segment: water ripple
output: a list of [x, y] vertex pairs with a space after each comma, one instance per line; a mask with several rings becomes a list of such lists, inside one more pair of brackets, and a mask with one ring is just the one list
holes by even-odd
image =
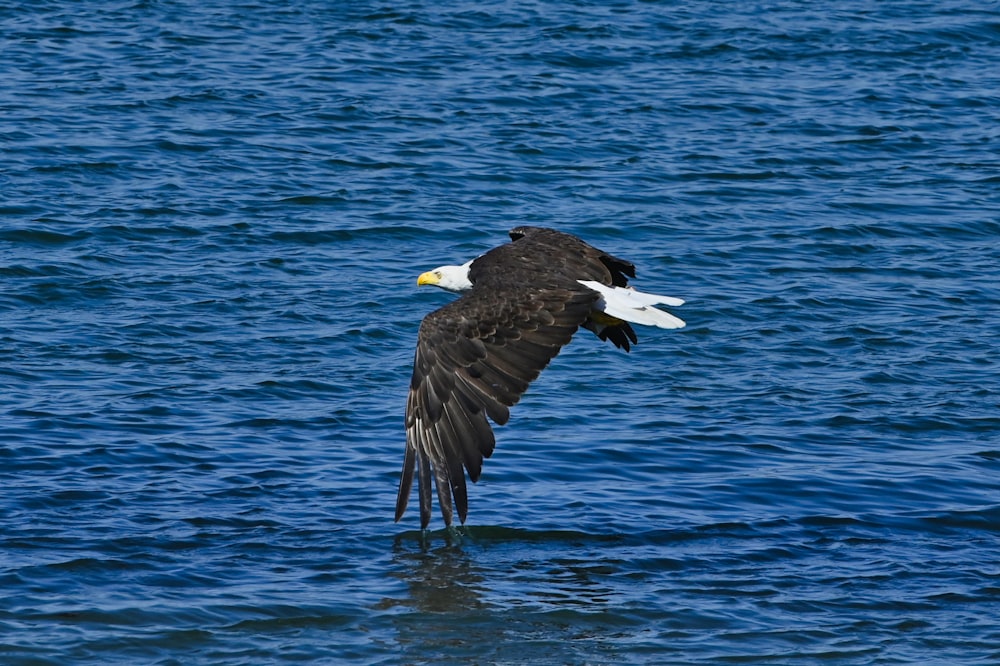
[[[935, 4], [901, 1], [862, 7], [838, 1], [817, 15], [794, 3], [725, 8], [710, 3], [537, 3], [395, 7], [334, 3], [36, 3], [0, 8], [4, 36], [0, 184], [0, 480], [3, 484], [0, 651], [11, 664], [162, 663], [715, 663], [959, 664], [997, 661], [998, 570], [989, 555], [999, 545], [997, 287], [1000, 23], [990, 8], [957, 0]], [[465, 261], [502, 241], [508, 228], [524, 223], [561, 227], [638, 264], [638, 287], [686, 298], [682, 332], [643, 331], [631, 355], [618, 354], [581, 335], [524, 396], [472, 492], [468, 527], [422, 533], [390, 519], [403, 445], [402, 413], [418, 321], [451, 296], [416, 290], [414, 276], [441, 263]]]

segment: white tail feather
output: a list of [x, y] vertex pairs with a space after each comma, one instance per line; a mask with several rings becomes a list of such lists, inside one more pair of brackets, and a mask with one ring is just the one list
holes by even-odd
[[684, 303], [682, 299], [639, 292], [631, 288], [609, 286], [593, 281], [578, 280], [581, 284], [601, 294], [601, 299], [595, 304], [596, 308], [611, 316], [633, 323], [653, 326], [668, 329], [685, 327], [685, 322], [671, 314], [653, 307], [658, 304], [678, 307]]

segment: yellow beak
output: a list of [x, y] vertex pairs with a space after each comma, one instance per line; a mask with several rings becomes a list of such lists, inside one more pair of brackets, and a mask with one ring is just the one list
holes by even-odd
[[433, 285], [437, 284], [440, 280], [439, 276], [433, 271], [429, 271], [423, 273], [418, 277], [417, 282], [418, 285]]

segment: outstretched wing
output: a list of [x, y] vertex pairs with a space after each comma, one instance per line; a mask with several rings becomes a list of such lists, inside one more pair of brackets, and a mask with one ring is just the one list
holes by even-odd
[[516, 290], [495, 284], [478, 285], [457, 300], [427, 315], [420, 326], [406, 413], [406, 448], [396, 507], [396, 522], [406, 509], [416, 471], [422, 528], [426, 528], [431, 518], [431, 475], [435, 482], [439, 505], [446, 525], [451, 525], [454, 505], [463, 524], [467, 515], [467, 494], [463, 465], [473, 483], [479, 479], [483, 458], [491, 455], [496, 442], [487, 417], [500, 426], [508, 421], [509, 411], [541, 371], [570, 339], [579, 326], [586, 321], [598, 293], [570, 281], [560, 286], [519, 286]]

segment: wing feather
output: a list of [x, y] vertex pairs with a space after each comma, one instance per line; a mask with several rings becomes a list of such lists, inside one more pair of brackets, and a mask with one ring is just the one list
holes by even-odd
[[484, 457], [491, 456], [496, 442], [487, 418], [500, 426], [509, 419], [509, 408], [517, 403], [532, 381], [570, 339], [579, 326], [586, 321], [597, 295], [592, 290], [564, 279], [561, 286], [518, 289], [494, 283], [476, 287], [461, 298], [426, 316], [420, 327], [407, 408], [407, 450], [397, 498], [396, 520], [400, 519], [406, 507], [414, 473], [418, 475], [421, 527], [426, 529], [431, 516], [431, 475], [437, 490], [439, 507], [446, 524], [450, 526], [455, 510], [463, 524], [467, 515], [467, 490], [464, 473], [474, 482], [480, 477]]
[[421, 525], [429, 523], [432, 511], [431, 498], [431, 466], [429, 456], [424, 452], [423, 437], [421, 430], [417, 430], [416, 447], [418, 450], [418, 491]]
[[403, 515], [407, 506], [411, 490], [417, 456], [416, 447], [407, 446], [405, 450], [403, 467], [401, 473], [399, 490], [397, 496], [397, 500], [395, 518], [397, 522]]

